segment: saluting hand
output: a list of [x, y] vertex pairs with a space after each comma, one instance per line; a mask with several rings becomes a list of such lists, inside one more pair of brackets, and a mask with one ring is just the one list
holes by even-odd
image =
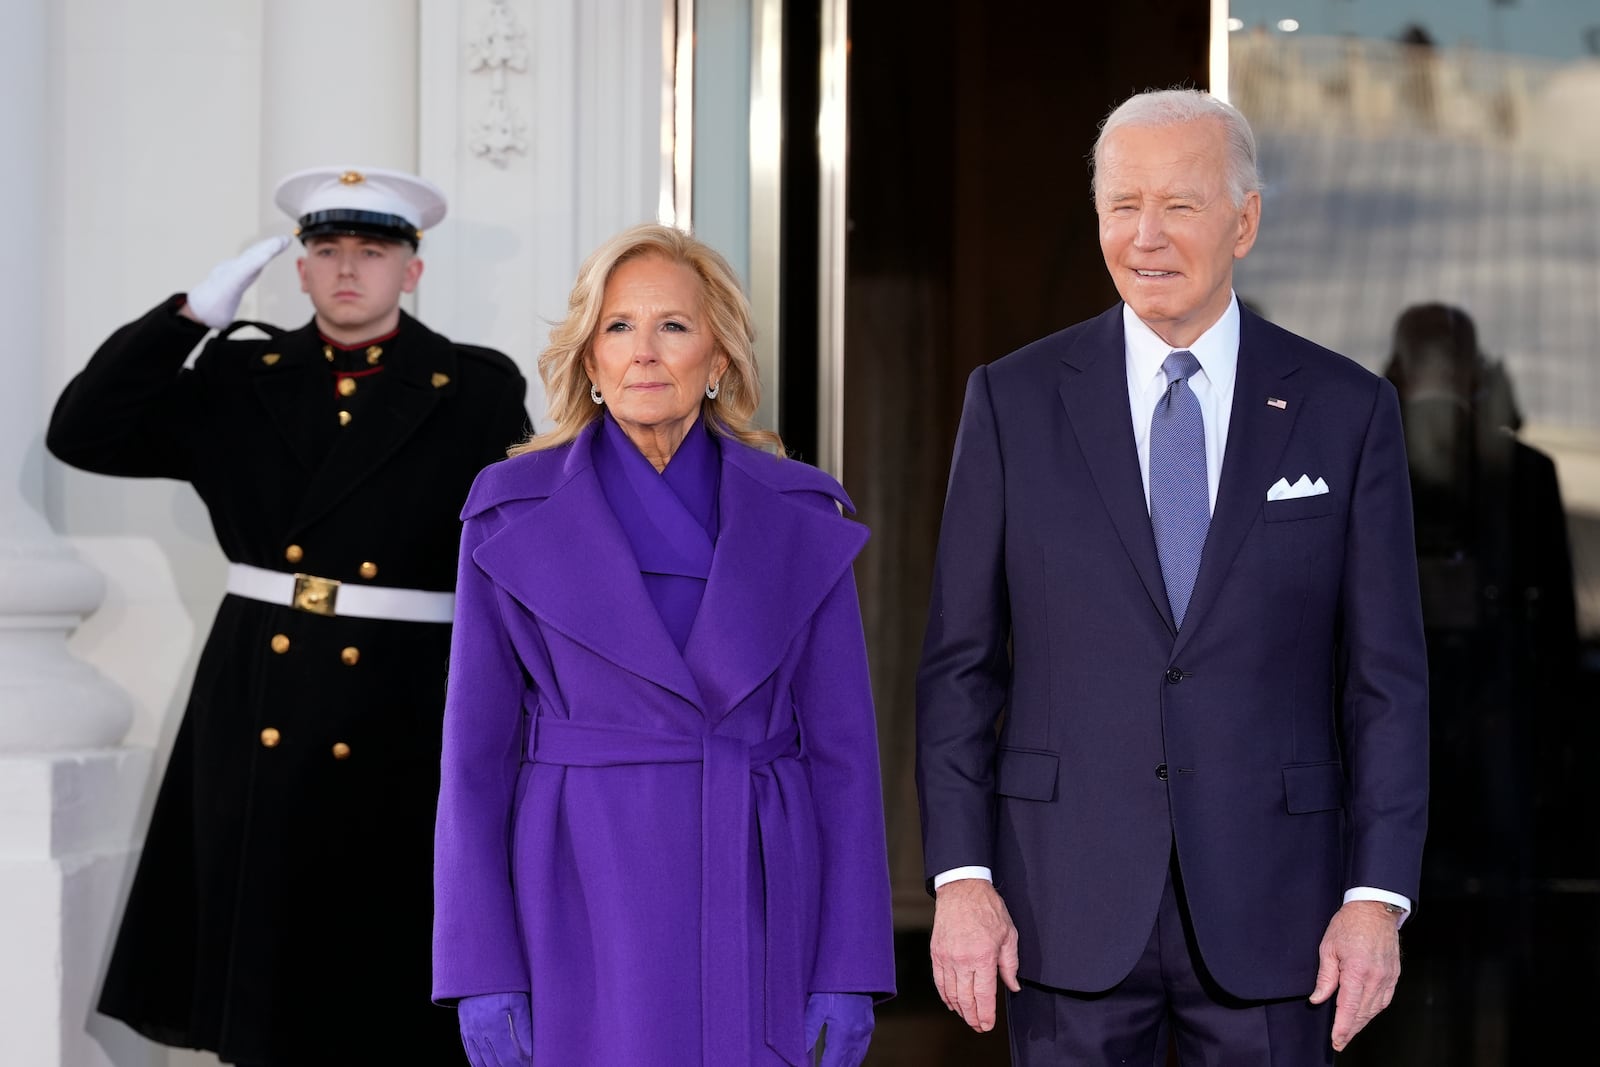
[[1342, 1052], [1356, 1035], [1391, 1002], [1401, 971], [1397, 918], [1376, 901], [1358, 900], [1345, 903], [1331, 920], [1319, 947], [1319, 972], [1310, 1000], [1314, 1004], [1324, 1003], [1337, 989], [1338, 993], [1331, 1037], [1334, 1050]]
[[253, 245], [237, 257], [219, 263], [204, 280], [188, 292], [183, 313], [207, 326], [220, 329], [233, 321], [244, 293], [256, 280], [266, 265], [291, 243], [291, 237], [281, 235], [267, 238]]
[[959, 879], [945, 884], [936, 891], [936, 909], [930, 949], [935, 983], [944, 1003], [977, 1032], [992, 1031], [996, 1020], [997, 973], [1011, 992], [1018, 992], [1018, 934], [1001, 897], [990, 883], [981, 879]]

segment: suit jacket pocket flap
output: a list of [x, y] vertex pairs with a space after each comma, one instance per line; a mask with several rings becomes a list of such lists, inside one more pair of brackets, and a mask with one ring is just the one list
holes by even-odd
[[1055, 752], [1011, 748], [1001, 748], [998, 755], [996, 792], [1001, 795], [1030, 800], [1049, 801], [1054, 799], [1057, 781], [1059, 758]]
[[1333, 499], [1331, 494], [1323, 493], [1312, 496], [1266, 501], [1264, 505], [1263, 517], [1267, 521], [1284, 521], [1310, 518], [1330, 514], [1333, 510]]
[[1342, 770], [1338, 762], [1291, 765], [1283, 767], [1283, 772], [1287, 809], [1289, 813], [1305, 813], [1338, 809], [1343, 804], [1344, 782]]

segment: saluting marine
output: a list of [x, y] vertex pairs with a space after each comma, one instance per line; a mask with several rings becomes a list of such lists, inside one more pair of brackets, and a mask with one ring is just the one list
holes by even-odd
[[[230, 324], [244, 292], [291, 238], [270, 237], [111, 336], [61, 395], [49, 426], [47, 446], [60, 460], [96, 474], [188, 480], [205, 503], [229, 567], [226, 593], [211, 630], [161, 788], [98, 1008], [164, 1044], [215, 1050], [224, 1061], [247, 1065], [464, 1062], [454, 1014], [430, 1005], [431, 854], [460, 510], [475, 474], [526, 435], [525, 381], [510, 358], [493, 350], [453, 343], [399, 309], [422, 275], [418, 241], [446, 212], [442, 192], [418, 177], [375, 169], [321, 168], [286, 177], [275, 201], [297, 224], [305, 251], [296, 268], [316, 315], [300, 329], [244, 340]], [[210, 328], [220, 329], [188, 368], [184, 361]]]

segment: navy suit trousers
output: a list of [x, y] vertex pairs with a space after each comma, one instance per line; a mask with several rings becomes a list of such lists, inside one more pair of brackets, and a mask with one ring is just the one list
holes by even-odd
[[1170, 1042], [1175, 1038], [1181, 1067], [1319, 1067], [1333, 1064], [1331, 1037], [1334, 1001], [1313, 1007], [1304, 997], [1264, 1001], [1241, 1000], [1224, 992], [1207, 973], [1198, 951], [1174, 859], [1149, 941], [1131, 973], [1113, 989], [1096, 993], [1080, 993], [1024, 982], [1021, 993], [1007, 995], [1012, 1064], [1016, 1067], [1066, 1067], [1070, 1065], [1136, 1065], [1140, 1067], [1166, 1067]]

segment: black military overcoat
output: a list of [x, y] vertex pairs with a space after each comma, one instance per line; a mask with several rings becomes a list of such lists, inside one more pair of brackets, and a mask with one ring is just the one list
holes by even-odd
[[[99, 1010], [166, 1044], [213, 1049], [229, 1062], [294, 1065], [463, 1062], [453, 1013], [430, 1005], [431, 850], [450, 625], [328, 616], [228, 594], [218, 609], [163, 781], [100, 999]], [[205, 329], [176, 314], [176, 297], [113, 335], [62, 393], [49, 426], [47, 447], [72, 466], [101, 474], [182, 479], [196, 487], [229, 561], [369, 586], [449, 592], [454, 582], [461, 507], [475, 474], [525, 433], [525, 380], [504, 354], [450, 342], [404, 314], [396, 334], [355, 352], [324, 343], [314, 325], [260, 339], [213, 338], [187, 369], [184, 365]]]

